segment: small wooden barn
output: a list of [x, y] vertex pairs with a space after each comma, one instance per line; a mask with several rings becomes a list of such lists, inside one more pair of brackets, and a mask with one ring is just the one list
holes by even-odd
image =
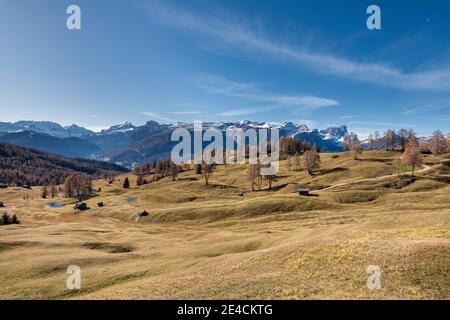
[[298, 191], [299, 195], [302, 196], [308, 196], [310, 195], [310, 191], [309, 188], [299, 188]]

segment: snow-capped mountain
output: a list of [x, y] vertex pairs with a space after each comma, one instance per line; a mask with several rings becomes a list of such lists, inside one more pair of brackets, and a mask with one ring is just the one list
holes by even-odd
[[[136, 163], [169, 157], [173, 146], [178, 142], [171, 142], [171, 133], [178, 128], [184, 128], [190, 131], [194, 130], [194, 123], [178, 123], [169, 125], [163, 124], [153, 121], [149, 121], [145, 125], [132, 128], [130, 124], [126, 125], [114, 126], [114, 130], [108, 129], [92, 138], [91, 141], [106, 145], [104, 142], [105, 137], [111, 136], [104, 133], [108, 132], [116, 132], [115, 137], [124, 139], [120, 145], [116, 144], [114, 148], [104, 149], [104, 152], [99, 155], [99, 159], [105, 159], [122, 164], [122, 165], [131, 166]], [[289, 136], [313, 144], [322, 151], [328, 151], [333, 152], [342, 150], [342, 139], [347, 133], [347, 127], [345, 126], [328, 128], [324, 130], [310, 129], [304, 124], [296, 124], [292, 122], [279, 123], [255, 121], [244, 120], [235, 122], [230, 121], [222, 122], [202, 122], [203, 130], [214, 128], [224, 132], [229, 129], [240, 128], [246, 130], [252, 128], [256, 130], [276, 128], [280, 130], [280, 137], [285, 136]]]
[[14, 123], [6, 122], [0, 122], [0, 133], [11, 133], [25, 131], [30, 131], [49, 135], [55, 137], [61, 138], [78, 137], [85, 135], [94, 134], [94, 132], [74, 124], [70, 126], [64, 127], [57, 123], [48, 121], [19, 121]]
[[[43, 150], [54, 151], [63, 150], [65, 155], [82, 155], [90, 158], [107, 160], [129, 166], [137, 162], [148, 161], [169, 157], [172, 147], [177, 143], [171, 141], [171, 133], [178, 128], [185, 128], [191, 131], [195, 128], [193, 123], [161, 124], [155, 121], [150, 121], [143, 125], [136, 126], [128, 122], [116, 125], [96, 133], [75, 124], [65, 127], [53, 122], [43, 121], [21, 121], [14, 123], [0, 123], [0, 136], [6, 141]], [[297, 124], [289, 121], [281, 123], [243, 120], [242, 121], [202, 122], [203, 130], [214, 128], [223, 131], [234, 128], [241, 128], [245, 130], [252, 128], [256, 130], [276, 128], [280, 130], [280, 137], [287, 136], [316, 145], [320, 150], [333, 152], [342, 150], [341, 142], [344, 136], [348, 134], [346, 126], [332, 127], [321, 130], [308, 128], [306, 124]], [[38, 134], [39, 140], [33, 133]], [[49, 146], [59, 146], [53, 147], [49, 150]]]
[[342, 126], [332, 126], [326, 129], [322, 130], [319, 131], [325, 139], [336, 139], [340, 140], [341, 139], [348, 134], [348, 131], [346, 126], [344, 125]]
[[69, 134], [70, 137], [80, 137], [84, 136], [95, 135], [95, 132], [94, 132], [83, 127], [79, 126], [75, 124], [72, 124], [72, 125], [64, 127], [65, 131]]
[[102, 130], [99, 134], [118, 134], [135, 130], [136, 128], [134, 125], [128, 122], [124, 122], [124, 123], [116, 125], [113, 126], [107, 129]]

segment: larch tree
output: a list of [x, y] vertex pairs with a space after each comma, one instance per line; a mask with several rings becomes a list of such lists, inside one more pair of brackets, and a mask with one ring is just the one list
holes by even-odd
[[440, 130], [436, 130], [432, 135], [431, 140], [431, 150], [435, 156], [439, 155], [446, 152], [447, 146], [447, 142], [444, 136]]
[[214, 164], [208, 164], [204, 162], [203, 163], [201, 166], [201, 171], [205, 181], [205, 185], [208, 185], [209, 183], [209, 179], [210, 177], [213, 173], [214, 168]]
[[381, 137], [380, 133], [378, 133], [380, 132], [376, 130], [374, 133], [374, 138], [375, 140], [379, 140]]
[[288, 171], [292, 171], [292, 156], [288, 155], [286, 161], [286, 167]]
[[351, 150], [353, 154], [354, 160], [358, 160], [358, 155], [361, 154], [361, 148], [359, 140], [356, 134], [349, 134], [344, 137], [344, 140], [343, 145], [346, 150]]
[[50, 190], [51, 198], [55, 198], [58, 194], [58, 189], [55, 185], [51, 185]]
[[317, 170], [320, 166], [320, 155], [314, 150], [310, 150], [305, 152], [302, 158], [302, 165], [308, 172], [311, 176], [316, 168]]
[[140, 186], [144, 184], [145, 182], [144, 177], [142, 173], [138, 173], [137, 175], [136, 184], [138, 186]]
[[359, 142], [358, 143], [354, 143], [352, 147], [352, 151], [354, 159], [354, 160], [358, 160], [359, 158], [359, 156], [362, 152], [361, 146]]
[[92, 190], [92, 184], [90, 178], [85, 174], [74, 174], [65, 179], [64, 185], [64, 193], [66, 197], [72, 198], [76, 198], [81, 201], [91, 194]]
[[401, 150], [403, 153], [405, 150], [405, 146], [407, 138], [408, 138], [409, 132], [408, 130], [402, 128], [398, 130], [397, 135], [398, 135], [400, 139], [399, 142]]
[[175, 181], [178, 175], [179, 170], [177, 165], [175, 163], [171, 162], [170, 167], [170, 174], [172, 178], [173, 181]]
[[384, 134], [384, 138], [386, 149], [386, 151], [388, 151], [390, 147], [393, 151], [393, 145], [395, 133], [395, 131], [391, 129], [388, 129]]
[[258, 189], [260, 188], [259, 180], [260, 174], [260, 165], [258, 164], [249, 164], [248, 168], [247, 177], [248, 182], [250, 182], [252, 191], [255, 191], [255, 186], [259, 188]]
[[405, 145], [405, 151], [403, 154], [400, 159], [403, 164], [411, 166], [412, 170], [412, 171], [411, 175], [414, 176], [415, 167], [421, 162], [421, 156], [420, 147], [416, 137], [412, 134], [410, 134]]
[[266, 175], [264, 176], [265, 178], [268, 182], [268, 187], [270, 191], [272, 188], [272, 184], [277, 181], [277, 176], [275, 175]]
[[371, 133], [368, 137], [369, 144], [370, 148], [370, 150], [373, 150], [374, 148], [375, 142], [374, 137]]
[[301, 156], [299, 152], [298, 152], [294, 155], [293, 162], [293, 170], [296, 171], [301, 171]]

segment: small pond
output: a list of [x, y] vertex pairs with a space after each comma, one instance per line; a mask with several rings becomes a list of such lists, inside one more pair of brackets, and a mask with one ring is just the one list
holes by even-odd
[[51, 208], [61, 208], [65, 206], [63, 203], [55, 202], [51, 202], [53, 203], [48, 203], [47, 206]]
[[132, 203], [137, 201], [137, 197], [128, 197], [127, 200], [129, 203]]

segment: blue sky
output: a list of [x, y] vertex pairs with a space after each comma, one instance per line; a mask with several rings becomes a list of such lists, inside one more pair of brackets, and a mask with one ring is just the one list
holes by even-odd
[[[435, 128], [450, 133], [450, 1], [371, 1], [357, 0], [335, 1], [259, 1], [255, 0], [233, 1], [191, 1], [23, 0], [0, 0], [0, 121], [35, 120], [52, 120], [66, 125], [73, 123], [96, 129], [127, 121], [142, 124], [149, 120], [164, 122], [204, 120], [233, 120], [294, 121], [318, 128], [344, 124], [364, 137], [375, 130], [382, 131], [388, 128], [412, 128], [421, 135], [430, 134]], [[82, 14], [82, 29], [70, 31], [66, 27], [66, 7], [71, 4], [79, 4]], [[382, 17], [382, 30], [366, 29], [366, 8], [371, 4], [380, 5]]]

